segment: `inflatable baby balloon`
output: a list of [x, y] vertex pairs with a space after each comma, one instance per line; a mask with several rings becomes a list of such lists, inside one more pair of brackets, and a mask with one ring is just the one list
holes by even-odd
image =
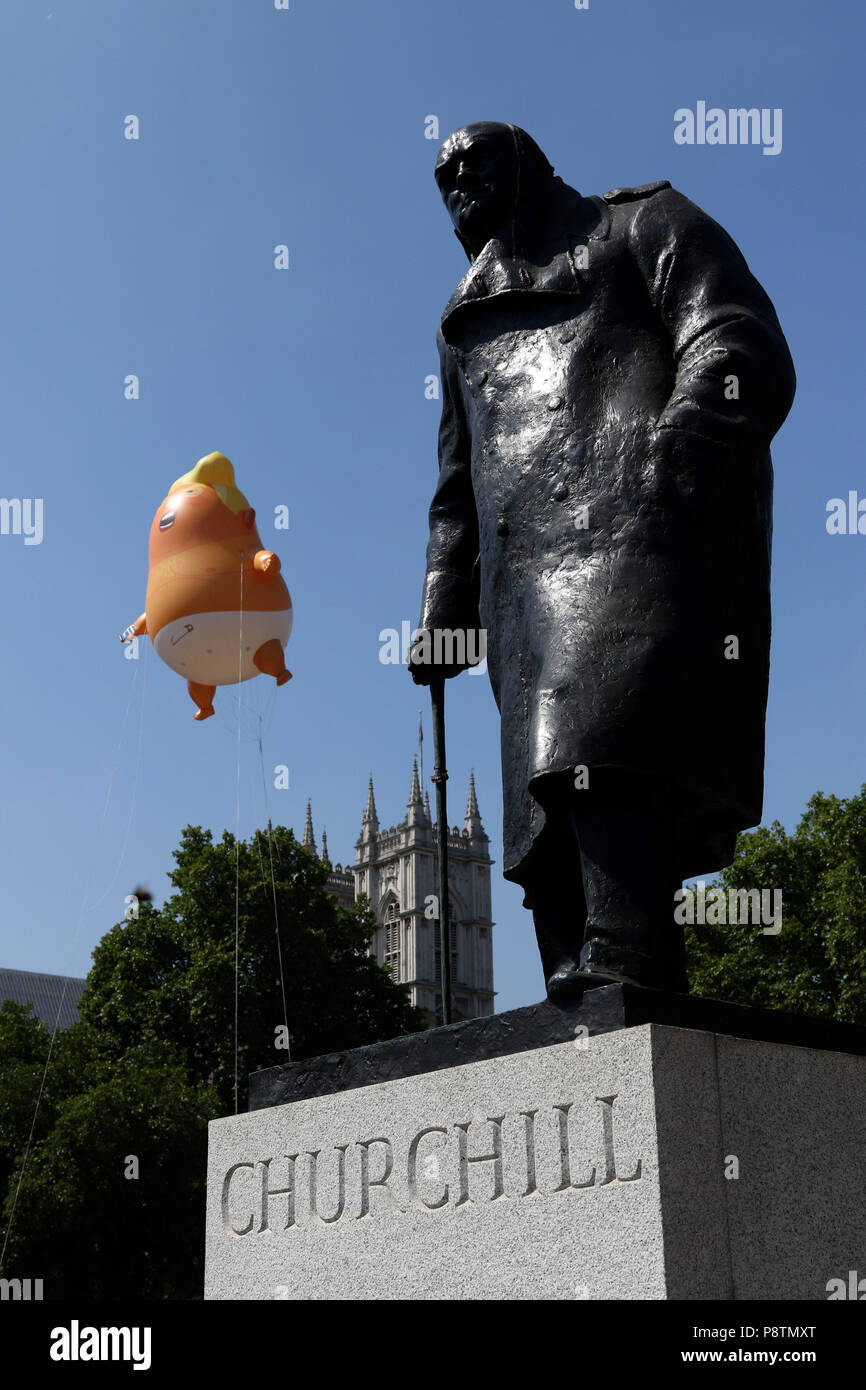
[[160, 658], [174, 671], [187, 679], [189, 694], [197, 707], [194, 718], [201, 721], [214, 714], [213, 699], [216, 686], [235, 684], [265, 672], [282, 685], [292, 677], [283, 660], [292, 625], [292, 604], [277, 555], [264, 548], [255, 525], [255, 513], [236, 486], [232, 463], [220, 453], [211, 453], [175, 482], [154, 516], [149, 539], [149, 568], [145, 612], [120, 637], [125, 642], [147, 632]]

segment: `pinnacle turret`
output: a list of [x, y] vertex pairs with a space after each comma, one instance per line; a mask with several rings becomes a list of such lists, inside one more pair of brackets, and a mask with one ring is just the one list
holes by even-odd
[[425, 815], [424, 805], [421, 794], [417, 760], [415, 758], [413, 765], [409, 800], [408, 804], [407, 821], [408, 826], [421, 826], [429, 824], [429, 815]]
[[423, 805], [422, 800], [418, 772], [417, 758], [413, 760], [413, 766], [410, 793], [408, 805], [411, 806], [416, 804]]
[[468, 801], [464, 824], [464, 828], [471, 839], [487, 839], [482, 822], [478, 805], [474, 777], [474, 770], [470, 774]]
[[374, 795], [372, 775], [369, 780], [367, 801], [363, 817], [361, 834], [355, 845], [359, 848], [365, 845], [366, 849], [361, 849], [362, 856], [371, 854], [379, 836], [379, 824]]
[[369, 780], [368, 796], [363, 819], [364, 824], [370, 823], [375, 824], [378, 828], [378, 818], [375, 804], [373, 782], [372, 775]]
[[309, 850], [315, 855], [317, 855], [313, 826], [311, 810], [311, 801], [308, 800], [303, 838], [302, 843], [305, 848]]

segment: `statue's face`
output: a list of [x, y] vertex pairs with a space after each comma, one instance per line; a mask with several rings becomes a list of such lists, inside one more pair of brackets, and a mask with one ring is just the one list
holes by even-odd
[[442, 146], [435, 169], [436, 181], [455, 228], [475, 250], [479, 250], [511, 215], [517, 198], [519, 174], [518, 161], [511, 132], [474, 133], [468, 128], [450, 137]]

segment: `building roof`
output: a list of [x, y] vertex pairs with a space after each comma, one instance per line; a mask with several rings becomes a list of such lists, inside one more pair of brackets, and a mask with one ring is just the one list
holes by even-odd
[[0, 968], [0, 1006], [7, 999], [23, 1004], [30, 1002], [37, 1017], [52, 1031], [56, 1022], [63, 1030], [78, 1020], [78, 1004], [86, 983], [86, 979]]

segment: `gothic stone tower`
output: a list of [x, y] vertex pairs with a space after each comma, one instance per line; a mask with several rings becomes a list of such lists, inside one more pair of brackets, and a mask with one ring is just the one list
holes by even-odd
[[[416, 760], [413, 769], [406, 817], [400, 824], [380, 831], [371, 779], [353, 870], [356, 894], [366, 893], [378, 922], [370, 953], [389, 967], [395, 980], [409, 986], [411, 1002], [426, 1010], [433, 1024], [441, 1013], [441, 971], [438, 921], [433, 915], [438, 887], [437, 831], [432, 822], [428, 797], [422, 800]], [[481, 821], [472, 774], [463, 829], [453, 826], [448, 837], [449, 888], [452, 947], [452, 983], [455, 1020], [492, 1015], [494, 1002], [492, 947], [491, 888], [489, 841]]]

